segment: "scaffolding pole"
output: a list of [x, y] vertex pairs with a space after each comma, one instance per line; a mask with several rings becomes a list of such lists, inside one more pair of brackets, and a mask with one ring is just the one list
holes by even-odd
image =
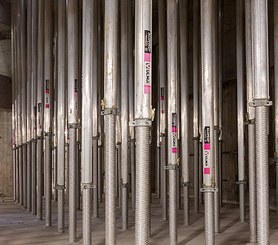
[[116, 218], [115, 212], [116, 203], [116, 180], [117, 182], [116, 173], [116, 116], [118, 113], [117, 101], [118, 57], [118, 5], [118, 1], [112, 0], [105, 0], [104, 39], [104, 97], [102, 105], [103, 106], [104, 124], [104, 132], [105, 168], [105, 187], [106, 185], [105, 202], [105, 233], [106, 231], [105, 240], [106, 244], [116, 244], [115, 224]]
[[263, 245], [265, 244], [269, 244], [269, 180], [268, 151], [269, 117], [268, 113], [269, 107], [272, 103], [269, 100], [269, 78], [268, 45], [268, 0], [253, 0], [251, 2], [252, 42], [252, 56], [253, 86], [254, 89], [253, 94], [253, 101], [251, 105], [255, 107], [255, 147], [256, 151], [255, 155], [256, 159], [256, 177], [257, 211], [257, 244]]
[[189, 187], [189, 106], [188, 79], [189, 75], [188, 58], [188, 1], [180, 1], [179, 11], [180, 35], [180, 71], [180, 80], [181, 116], [181, 153], [182, 175], [183, 196], [184, 218], [184, 224], [189, 226], [190, 222], [190, 210]]
[[136, 188], [135, 227], [135, 245], [148, 244], [150, 219], [149, 220], [150, 208], [150, 167], [149, 163], [150, 139], [150, 130], [152, 114], [151, 105], [151, 100], [152, 82], [151, 78], [152, 56], [152, 1], [146, 0], [138, 0], [135, 4], [135, 114], [135, 118], [131, 126], [135, 126], [136, 140]]
[[68, 123], [69, 153], [69, 177], [68, 181], [69, 185], [69, 243], [75, 242], [76, 238], [77, 214], [77, 188], [76, 167], [78, 163], [76, 154], [77, 150], [77, 129], [79, 124], [78, 119], [79, 86], [78, 75], [78, 0], [68, 0], [66, 5], [67, 21], [67, 44], [68, 64], [67, 68], [68, 76], [67, 75], [68, 83], [68, 92], [67, 96], [68, 98]]
[[213, 102], [214, 94], [214, 83], [217, 82], [213, 80], [213, 69], [215, 60], [213, 57], [213, 42], [215, 42], [215, 35], [213, 35], [213, 16], [214, 0], [210, 0], [206, 1], [201, 1], [201, 39], [202, 81], [202, 123], [203, 167], [203, 187], [200, 191], [204, 192], [205, 210], [205, 236], [207, 245], [211, 245], [215, 244], [214, 205], [215, 181], [215, 174], [214, 157], [215, 151], [213, 141], [214, 143], [214, 100]]

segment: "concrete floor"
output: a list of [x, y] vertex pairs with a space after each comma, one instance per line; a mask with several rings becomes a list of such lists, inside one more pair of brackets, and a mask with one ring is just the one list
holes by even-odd
[[[37, 221], [36, 217], [27, 212], [10, 198], [0, 198], [0, 245], [19, 244], [49, 244], [53, 245], [64, 244], [68, 244], [68, 238], [67, 233], [61, 234], [57, 233], [56, 203], [53, 202], [53, 228], [45, 228], [44, 221]], [[243, 223], [239, 222], [239, 213], [237, 205], [225, 205], [221, 210], [221, 233], [216, 235], [216, 244], [230, 245], [235, 244], [248, 244], [249, 234], [249, 228], [248, 223]], [[187, 244], [192, 245], [205, 244], [204, 235], [204, 223], [203, 214], [192, 214], [191, 221], [192, 225], [187, 227], [182, 224], [183, 215], [181, 210], [179, 210], [178, 229], [178, 237], [179, 245]], [[152, 206], [152, 227], [151, 236], [149, 244], [152, 245], [156, 244], [163, 245], [169, 244], [168, 235], [168, 223], [161, 221], [161, 210], [158, 199], [154, 199]], [[119, 210], [117, 208], [117, 244], [126, 245], [134, 244], [134, 217], [132, 209], [129, 210], [129, 221], [130, 225], [128, 231], [121, 231], [121, 220]], [[93, 239], [93, 244], [101, 245], [105, 243], [104, 236], [104, 210], [101, 206], [100, 218], [93, 219], [93, 225], [92, 229]], [[270, 213], [270, 232], [271, 244], [278, 244], [278, 214], [272, 210]], [[78, 215], [78, 233], [79, 237], [76, 244], [82, 244], [81, 235], [81, 213], [79, 210]], [[66, 227], [68, 222], [66, 219]]]

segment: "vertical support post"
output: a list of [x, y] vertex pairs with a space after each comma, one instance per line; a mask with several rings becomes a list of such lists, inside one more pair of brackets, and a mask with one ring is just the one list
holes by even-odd
[[128, 149], [129, 127], [129, 105], [128, 90], [129, 92], [128, 85], [128, 72], [129, 68], [128, 57], [128, 53], [129, 49], [127, 47], [132, 44], [128, 42], [128, 0], [120, 0], [121, 24], [121, 44], [120, 42], [121, 48], [121, 140], [121, 191], [121, 195], [122, 201], [121, 199], [122, 219], [122, 229], [126, 231], [128, 224]]
[[152, 1], [146, 0], [139, 0], [135, 2], [135, 118], [131, 125], [135, 125], [136, 141], [136, 197], [135, 220], [135, 245], [143, 244], [147, 244], [149, 235], [150, 192], [150, 167], [149, 163], [150, 139], [150, 130], [152, 114], [151, 105], [151, 100], [152, 82], [151, 78], [152, 60]]
[[59, 0], [58, 3], [58, 43], [57, 41], [58, 49], [58, 53], [57, 68], [58, 72], [57, 77], [57, 106], [57, 183], [56, 187], [58, 192], [57, 194], [58, 202], [57, 210], [58, 208], [58, 232], [64, 232], [64, 224], [65, 216], [64, 212], [65, 186], [65, 127], [65, 116], [66, 94], [65, 78], [66, 66], [66, 32], [65, 34], [66, 26], [66, 0]]
[[99, 71], [97, 66], [101, 63], [98, 59], [98, 18], [97, 14], [98, 8], [98, 4], [96, 0], [91, 5], [92, 8], [91, 17], [92, 18], [91, 23], [92, 35], [91, 39], [92, 45], [92, 62], [91, 66], [92, 72], [91, 76], [92, 78], [92, 110], [93, 115], [92, 126], [93, 126], [92, 130], [93, 136], [92, 134], [93, 140], [92, 144], [93, 150], [93, 174], [92, 178], [93, 188], [93, 217], [99, 217], [99, 203], [98, 199], [100, 183], [99, 185], [99, 178], [98, 174], [101, 170], [98, 165], [98, 150], [99, 132], [98, 134], [99, 126], [99, 115], [98, 111], [99, 105], [99, 98], [98, 90], [100, 81], [98, 79]]
[[178, 89], [177, 91], [178, 83], [177, 84], [178, 76], [178, 67], [177, 48], [178, 36], [177, 32], [178, 26], [178, 4], [176, 0], [167, 1], [167, 67], [168, 75], [167, 82], [168, 80], [167, 89], [169, 97], [169, 102], [167, 107], [168, 115], [167, 121], [168, 131], [168, 163], [167, 167], [169, 174], [169, 237], [169, 241], [171, 245], [177, 244], [177, 190], [177, 182], [176, 184], [178, 161], [178, 119], [177, 115], [178, 101]]
[[37, 155], [37, 211], [37, 219], [40, 220], [42, 219], [42, 189], [43, 191], [42, 173], [43, 173], [42, 169], [43, 163], [42, 165], [43, 142], [43, 130], [42, 132], [43, 126], [43, 94], [44, 88], [43, 84], [44, 76], [43, 70], [44, 71], [44, 0], [39, 0], [38, 3], [38, 47], [37, 45], [38, 51], [37, 76]]
[[201, 1], [201, 38], [202, 82], [202, 132], [203, 140], [202, 144], [203, 148], [203, 187], [200, 191], [204, 192], [205, 202], [205, 229], [206, 245], [212, 245], [215, 243], [214, 220], [214, 203], [215, 181], [215, 174], [214, 157], [215, 151], [213, 141], [214, 143], [214, 136], [213, 132], [214, 128], [214, 104], [213, 100], [214, 96], [213, 82], [213, 69], [215, 60], [213, 58], [213, 42], [215, 42], [213, 32], [213, 16], [214, 0], [208, 0], [206, 1]]
[[257, 204], [257, 244], [269, 244], [269, 187], [268, 144], [268, 132], [269, 122], [268, 107], [272, 104], [269, 100], [269, 74], [268, 51], [268, 0], [251, 0], [251, 7], [252, 29], [252, 52], [253, 88], [254, 88], [252, 105], [255, 106], [255, 126], [256, 154], [255, 152], [256, 160], [256, 182]]
[[218, 82], [219, 88], [218, 86], [219, 104], [218, 110], [219, 124], [219, 129], [218, 160], [218, 186], [219, 198], [220, 208], [222, 205], [222, 152], [223, 130], [223, 87], [222, 64], [223, 56], [222, 58], [223, 38], [223, 1], [219, 0], [218, 1]]
[[79, 94], [78, 87], [79, 89], [78, 72], [78, 0], [69, 0], [66, 5], [67, 21], [67, 34], [68, 68], [67, 72], [68, 72], [68, 123], [69, 145], [69, 242], [71, 243], [76, 240], [76, 227], [77, 223], [76, 219], [77, 211], [77, 201], [76, 203], [77, 195], [77, 181], [76, 174], [77, 176], [76, 168], [77, 164], [78, 164], [76, 151], [77, 147], [76, 133], [78, 125], [78, 106]]
[[159, 15], [158, 13], [159, 43], [159, 89], [160, 101], [159, 105], [160, 105], [159, 111], [160, 123], [160, 148], [161, 146], [160, 155], [161, 183], [161, 196], [162, 216], [162, 220], [167, 220], [167, 181], [166, 168], [165, 170], [167, 154], [166, 149], [166, 91], [167, 90], [166, 85], [167, 85], [166, 80], [167, 80], [166, 73], [167, 70], [166, 65], [166, 56], [167, 58], [166, 49], [166, 4], [165, 0], [159, 0], [158, 3], [158, 9]]
[[116, 244], [115, 223], [116, 216], [115, 214], [116, 180], [117, 182], [116, 175], [116, 128], [117, 102], [117, 92], [118, 66], [117, 62], [118, 36], [118, 1], [112, 0], [105, 0], [104, 39], [104, 97], [102, 105], [103, 105], [104, 125], [104, 132], [105, 168], [106, 193], [105, 194], [106, 201], [105, 208], [106, 215], [105, 220], [106, 244]]
[[45, 146], [44, 158], [45, 168], [45, 178], [44, 176], [45, 184], [45, 224], [47, 228], [52, 225], [51, 209], [52, 189], [52, 125], [53, 103], [53, 77], [52, 60], [53, 50], [52, 45], [53, 41], [52, 36], [52, 19], [53, 13], [52, 4], [52, 0], [50, 0], [45, 2], [44, 11], [44, 59], [44, 124]]
[[199, 41], [200, 24], [199, 20], [200, 12], [200, 0], [195, 0], [193, 3], [193, 60], [193, 130], [194, 152], [194, 157], [193, 161], [194, 169], [194, 209], [195, 213], [199, 213], [199, 171], [199, 115], [199, 47], [200, 39]]
[[31, 78], [31, 132], [32, 136], [31, 149], [31, 162], [32, 168], [31, 166], [32, 171], [31, 175], [32, 183], [32, 199], [31, 203], [32, 209], [32, 214], [35, 215], [37, 208], [37, 186], [36, 173], [37, 169], [36, 162], [36, 153], [37, 127], [36, 123], [37, 119], [36, 117], [37, 113], [37, 85], [38, 81], [37, 79], [38, 45], [38, 1], [33, 0], [31, 1], [32, 13], [31, 25], [32, 31], [32, 37], [31, 41], [32, 51], [32, 62], [31, 67], [32, 65]]
[[181, 109], [181, 146], [182, 154], [181, 152], [182, 175], [183, 192], [184, 216], [184, 224], [189, 226], [190, 222], [190, 210], [189, 187], [189, 117], [188, 80], [188, 75], [189, 71], [188, 66], [188, 1], [180, 1], [179, 12], [180, 34], [180, 70], [180, 79]]
[[27, 62], [26, 55], [27, 43], [26, 12], [26, 0], [20, 0], [19, 6], [20, 6], [20, 48], [21, 55], [20, 59], [21, 71], [21, 91], [20, 89], [21, 97], [21, 104], [20, 102], [21, 110], [21, 118], [22, 144], [21, 149], [22, 147], [22, 163], [21, 161], [22, 167], [22, 204], [25, 209], [27, 206], [27, 145], [26, 147], [27, 139], [27, 111], [26, 113], [27, 107], [26, 105], [27, 99], [26, 93], [27, 89]]
[[214, 40], [213, 45], [213, 79], [214, 101], [213, 99], [214, 105], [214, 113], [213, 111], [214, 119], [214, 130], [213, 128], [214, 140], [213, 142], [214, 146], [214, 155], [215, 175], [215, 182], [216, 190], [214, 194], [215, 224], [215, 233], [219, 233], [220, 229], [220, 212], [219, 191], [218, 187], [219, 181], [219, 161], [218, 157], [219, 135], [219, 92], [218, 65], [218, 10], [218, 1], [214, 0], [213, 7], [213, 36]]
[[27, 211], [31, 213], [31, 173], [32, 169], [31, 162], [31, 133], [32, 135], [31, 118], [32, 106], [31, 102], [32, 94], [32, 84], [31, 86], [32, 80], [32, 51], [31, 47], [32, 43], [32, 9], [31, 0], [27, 0], [27, 54], [27, 74], [26, 95], [27, 99], [26, 97], [27, 105], [26, 103], [27, 111], [27, 115], [26, 113], [27, 121], [26, 127], [27, 133], [27, 143], [26, 147], [27, 155], [26, 160], [27, 158], [27, 189], [26, 195], [27, 203]]
[[[97, 169], [92, 169], [92, 160], [97, 161], [93, 156], [92, 147], [98, 147], [93, 145], [93, 141], [97, 143], [97, 142], [93, 137], [93, 125], [94, 127], [93, 119], [95, 116], [97, 121], [96, 111], [92, 110], [94, 106], [93, 101], [95, 94], [93, 84], [97, 83], [95, 74], [97, 69], [96, 64], [96, 53], [97, 49], [96, 45], [97, 41], [96, 30], [95, 16], [93, 15], [96, 9], [96, 1], [87, 0], [83, 1], [82, 34], [82, 75], [83, 79], [82, 88], [82, 118], [86, 118], [82, 124], [82, 151], [81, 156], [82, 172], [83, 216], [82, 215], [83, 223], [83, 244], [90, 245], [92, 240], [91, 235], [91, 200], [93, 183], [92, 174]], [[93, 163], [96, 167], [97, 162]], [[93, 198], [97, 198], [96, 194]], [[92, 58], [92, 51], [94, 55]]]
[[236, 30], [237, 36], [236, 34], [237, 54], [237, 108], [238, 116], [237, 114], [238, 120], [238, 182], [239, 186], [240, 214], [240, 221], [245, 223], [245, 163], [244, 158], [245, 154], [244, 139], [244, 76], [243, 72], [244, 60], [244, 38], [243, 34], [244, 26], [244, 2], [240, 0], [236, 0], [236, 12], [237, 16], [236, 21]]
[[246, 65], [247, 95], [247, 99], [248, 133], [248, 161], [249, 177], [248, 181], [249, 185], [249, 212], [250, 234], [250, 242], [256, 242], [256, 233], [257, 229], [256, 224], [256, 183], [255, 148], [255, 108], [250, 106], [253, 96], [253, 87], [252, 64], [252, 48], [251, 25], [251, 0], [245, 0], [245, 38], [246, 60]]
[[275, 124], [275, 157], [274, 155], [276, 162], [276, 210], [278, 210], [278, 3], [277, 1], [273, 1], [274, 7], [273, 5], [274, 23], [274, 77], [275, 83], [274, 82], [275, 95], [274, 102]]

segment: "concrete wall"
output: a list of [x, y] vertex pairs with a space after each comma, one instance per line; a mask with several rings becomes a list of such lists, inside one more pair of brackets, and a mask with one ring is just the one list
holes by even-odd
[[12, 132], [11, 123], [11, 119], [12, 119], [10, 110], [0, 109], [0, 196], [12, 196], [13, 194], [13, 175], [12, 154], [12, 149], [11, 136]]

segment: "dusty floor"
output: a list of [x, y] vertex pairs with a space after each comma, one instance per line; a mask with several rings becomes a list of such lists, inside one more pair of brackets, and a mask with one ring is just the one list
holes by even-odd
[[[57, 233], [56, 203], [53, 202], [53, 228], [45, 228], [44, 221], [37, 221], [36, 217], [27, 212], [18, 204], [13, 202], [11, 198], [0, 198], [0, 245], [19, 244], [49, 244], [53, 245], [64, 244], [68, 244], [68, 238], [67, 233], [61, 234]], [[249, 228], [248, 223], [243, 223], [239, 222], [239, 212], [236, 205], [225, 205], [221, 210], [221, 233], [216, 235], [216, 244], [230, 245], [235, 244], [248, 244], [249, 234]], [[182, 224], [182, 210], [179, 210], [178, 231], [178, 237], [179, 245], [187, 244], [194, 245], [204, 244], [204, 225], [203, 214], [192, 214], [191, 221], [192, 225], [187, 227]], [[163, 245], [169, 244], [168, 235], [168, 223], [161, 221], [161, 208], [158, 204], [157, 198], [152, 205], [152, 227], [151, 236], [149, 244], [156, 244]], [[121, 231], [121, 221], [119, 213], [120, 209], [117, 209], [117, 244], [126, 245], [134, 244], [134, 218], [132, 209], [129, 210], [129, 221], [130, 225], [128, 231]], [[92, 235], [93, 233], [93, 244], [99, 245], [104, 244], [104, 225], [103, 208], [101, 208], [101, 217], [93, 220]], [[271, 244], [278, 244], [278, 213], [270, 211], [270, 232]], [[79, 237], [76, 244], [82, 244], [81, 235], [81, 213], [79, 210], [78, 215], [78, 233]]]

